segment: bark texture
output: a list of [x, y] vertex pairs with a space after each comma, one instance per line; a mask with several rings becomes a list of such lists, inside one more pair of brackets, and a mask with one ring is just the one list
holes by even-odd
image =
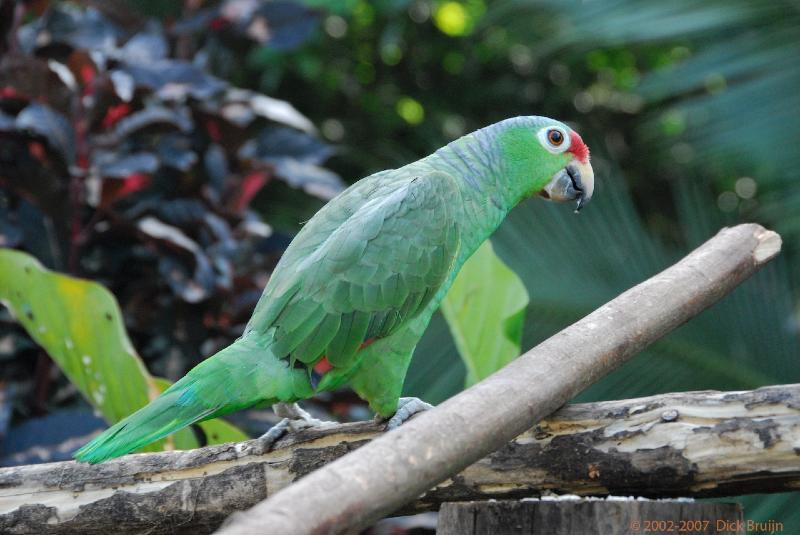
[[528, 352], [493, 375], [429, 411], [288, 487], [246, 512], [234, 514], [219, 532], [228, 535], [258, 533], [266, 526], [281, 534], [346, 533], [362, 528], [411, 501], [440, 482], [456, 474], [514, 438], [657, 339], [720, 299], [780, 252], [780, 236], [754, 223], [725, 229], [676, 264], [626, 292]]
[[[785, 385], [744, 392], [689, 392], [618, 401], [568, 405], [483, 459], [416, 499], [404, 512], [436, 510], [442, 502], [473, 500], [526, 498], [552, 492], [584, 495], [689, 496], [721, 496], [760, 492], [774, 492], [800, 489], [800, 385]], [[248, 443], [208, 447], [190, 451], [132, 455], [96, 466], [67, 462], [0, 469], [0, 533], [204, 533], [213, 532], [232, 511], [245, 509], [322, 466], [381, 435], [383, 425], [367, 421], [323, 430], [306, 430], [283, 439], [275, 450], [263, 456], [250, 455]]]
[[440, 511], [437, 535], [475, 535], [492, 534], [517, 535], [625, 535], [640, 533], [713, 533], [717, 535], [738, 535], [744, 532], [742, 507], [738, 504], [720, 503], [697, 503], [682, 501], [592, 500], [570, 500], [552, 501], [515, 501], [452, 503], [445, 504]]

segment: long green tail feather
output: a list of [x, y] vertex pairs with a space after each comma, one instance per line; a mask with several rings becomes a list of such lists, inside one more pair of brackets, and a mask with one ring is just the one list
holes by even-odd
[[201, 363], [149, 404], [116, 424], [78, 450], [74, 455], [77, 460], [94, 464], [120, 456], [135, 450], [193, 423], [219, 416], [257, 404], [291, 401], [311, 396], [312, 390], [304, 370], [290, 368], [288, 361], [273, 354], [269, 344], [259, 343], [254, 335], [239, 340]]

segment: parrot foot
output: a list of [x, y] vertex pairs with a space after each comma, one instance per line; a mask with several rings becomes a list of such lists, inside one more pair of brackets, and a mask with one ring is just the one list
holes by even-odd
[[248, 453], [256, 455], [262, 455], [270, 451], [278, 440], [288, 433], [295, 432], [310, 428], [326, 428], [332, 426], [338, 425], [336, 422], [326, 421], [315, 418], [295, 403], [290, 404], [284, 403], [279, 403], [272, 406], [276, 415], [284, 418], [253, 442], [255, 442]]
[[389, 420], [387, 424], [387, 431], [397, 428], [408, 420], [414, 415], [420, 412], [433, 408], [434, 406], [415, 397], [404, 397], [399, 399], [398, 403], [398, 407], [394, 415]]

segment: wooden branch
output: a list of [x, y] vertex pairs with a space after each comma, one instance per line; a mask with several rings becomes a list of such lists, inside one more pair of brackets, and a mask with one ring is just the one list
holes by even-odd
[[782, 244], [779, 235], [753, 223], [724, 229], [677, 264], [628, 291], [525, 354], [490, 377], [352, 453], [316, 471], [244, 513], [236, 513], [218, 533], [229, 535], [260, 533], [267, 525], [272, 532], [284, 534], [352, 532], [407, 504], [442, 481], [491, 453], [574, 397], [579, 392], [633, 356], [637, 352], [720, 299], [777, 254]]
[[[548, 492], [584, 495], [688, 496], [705, 497], [795, 490], [800, 487], [800, 458], [796, 452], [800, 437], [800, 384], [764, 388], [749, 392], [697, 392], [669, 394], [629, 400], [570, 405], [464, 471], [421, 496], [405, 512], [436, 510], [442, 502], [532, 497]], [[383, 424], [364, 422], [323, 430], [308, 430], [289, 436], [278, 444], [279, 448], [263, 456], [248, 455], [248, 443], [208, 447], [191, 451], [133, 455], [96, 466], [66, 462], [0, 469], [0, 533], [163, 533], [190, 532], [194, 535], [212, 532], [232, 511], [247, 508], [321, 466], [381, 435]]]

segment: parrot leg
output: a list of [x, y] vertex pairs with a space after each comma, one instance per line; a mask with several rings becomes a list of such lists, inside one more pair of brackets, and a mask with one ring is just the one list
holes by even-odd
[[272, 407], [276, 415], [283, 418], [287, 418], [293, 420], [302, 420], [308, 422], [313, 422], [314, 425], [318, 425], [324, 423], [322, 420], [315, 419], [308, 412], [303, 409], [296, 403], [277, 403]]
[[278, 403], [272, 406], [275, 414], [283, 419], [260, 437], [256, 439], [256, 443], [252, 449], [252, 453], [256, 455], [261, 455], [271, 450], [275, 443], [286, 434], [289, 432], [296, 432], [313, 427], [320, 428], [327, 428], [338, 424], [335, 422], [320, 420], [313, 417], [296, 403]]
[[387, 431], [397, 428], [408, 420], [414, 415], [434, 407], [432, 405], [415, 397], [400, 397], [398, 403], [398, 407], [395, 413], [389, 420], [387, 424]]

